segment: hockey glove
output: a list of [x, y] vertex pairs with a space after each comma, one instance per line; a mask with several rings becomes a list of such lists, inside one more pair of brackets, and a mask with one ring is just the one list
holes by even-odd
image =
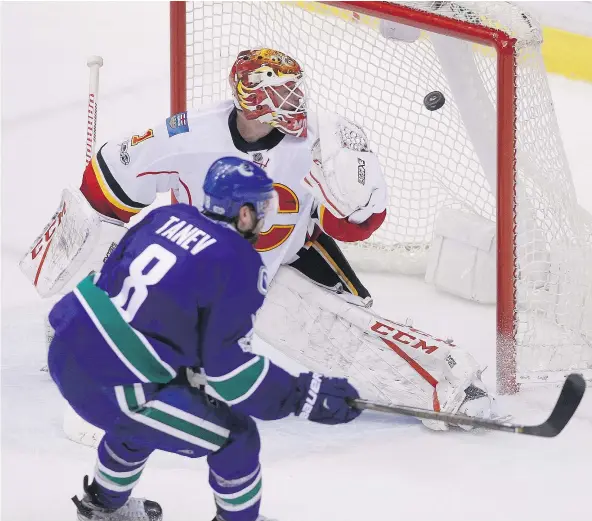
[[296, 415], [314, 422], [332, 425], [349, 422], [359, 416], [360, 411], [348, 405], [347, 399], [359, 398], [359, 392], [344, 378], [332, 378], [323, 376], [317, 373], [302, 373], [297, 379], [297, 391], [299, 395], [296, 408]]

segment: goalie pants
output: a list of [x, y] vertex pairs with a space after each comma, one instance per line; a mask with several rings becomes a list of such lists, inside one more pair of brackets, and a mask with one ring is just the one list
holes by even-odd
[[[68, 349], [69, 343], [81, 340], [72, 338], [64, 338], [58, 331], [50, 347], [48, 363], [50, 373], [63, 396], [82, 418], [106, 432], [99, 445], [94, 478], [91, 488], [103, 506], [114, 509], [124, 505], [138, 481], [150, 455], [157, 449], [194, 458], [206, 456], [210, 469], [209, 482], [213, 490], [218, 513], [226, 521], [254, 521], [258, 517], [262, 488], [261, 474], [259, 462], [260, 440], [256, 424], [252, 419], [209, 397], [199, 389], [176, 383], [165, 384], [135, 384], [105, 387], [94, 381], [92, 376], [80, 367]], [[93, 349], [94, 332], [90, 330], [85, 342], [89, 350]]]
[[334, 239], [323, 232], [317, 227], [305, 246], [298, 253], [298, 259], [289, 265], [294, 268], [305, 276], [318, 284], [334, 290], [338, 293], [346, 292], [362, 299], [370, 298], [370, 293], [361, 282]]

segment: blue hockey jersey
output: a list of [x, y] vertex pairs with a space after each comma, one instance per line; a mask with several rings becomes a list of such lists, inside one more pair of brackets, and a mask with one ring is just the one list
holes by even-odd
[[264, 419], [276, 419], [287, 415], [294, 411], [295, 378], [265, 358], [251, 353], [253, 321], [267, 291], [267, 274], [259, 254], [230, 226], [206, 218], [195, 207], [180, 204], [155, 209], [127, 233], [106, 261], [100, 273], [89, 276], [54, 306], [49, 319], [57, 335], [69, 335], [72, 339], [68, 346], [85, 372], [102, 385], [111, 386], [135, 383], [168, 383], [185, 367], [201, 368], [207, 381], [209, 393], [249, 415]]

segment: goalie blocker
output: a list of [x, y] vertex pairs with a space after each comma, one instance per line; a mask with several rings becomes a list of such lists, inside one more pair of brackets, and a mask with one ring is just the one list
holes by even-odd
[[43, 298], [67, 292], [86, 275], [93, 271], [97, 271], [124, 234], [126, 229], [120, 221], [108, 218], [97, 213], [78, 189], [67, 188], [62, 191], [62, 197], [58, 208], [41, 234], [35, 241], [19, 263], [19, 267]]

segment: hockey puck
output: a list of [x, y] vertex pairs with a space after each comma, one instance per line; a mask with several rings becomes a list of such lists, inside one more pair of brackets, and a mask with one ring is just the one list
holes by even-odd
[[432, 91], [425, 96], [423, 101], [424, 105], [428, 110], [433, 111], [440, 109], [444, 105], [445, 101], [445, 97], [442, 92], [438, 91]]

